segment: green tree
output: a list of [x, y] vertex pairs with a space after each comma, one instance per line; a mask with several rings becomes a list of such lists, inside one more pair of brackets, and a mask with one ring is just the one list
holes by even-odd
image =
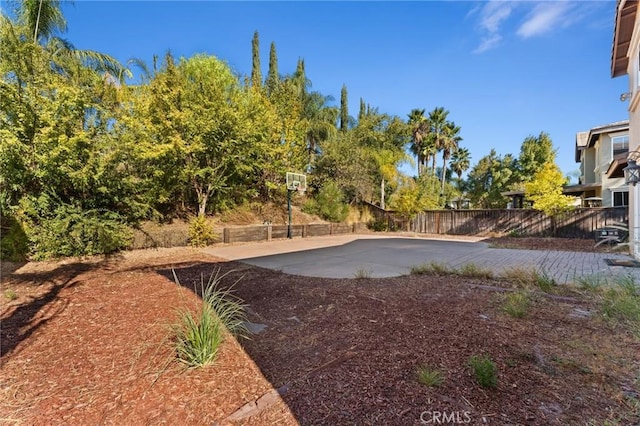
[[498, 155], [492, 148], [490, 154], [480, 159], [476, 165], [472, 168], [468, 176], [467, 185], [470, 198], [473, 205], [483, 208], [503, 208], [506, 204], [506, 199], [501, 193], [507, 191], [513, 183], [516, 176], [516, 162], [512, 155], [508, 154], [503, 157]]
[[548, 162], [536, 173], [530, 182], [525, 183], [525, 197], [533, 202], [533, 208], [542, 212], [551, 218], [553, 235], [555, 236], [557, 227], [557, 218], [563, 214], [573, 209], [574, 197], [567, 196], [562, 193], [566, 180], [558, 166], [553, 162]]
[[351, 203], [364, 200], [373, 201], [374, 191], [376, 184], [375, 165], [369, 148], [362, 145], [353, 131], [338, 133], [335, 138], [331, 138], [323, 143], [322, 155], [319, 156], [313, 171], [313, 187], [319, 190], [328, 182], [333, 181], [340, 187], [345, 196], [346, 202]]
[[260, 66], [259, 36], [258, 31], [255, 31], [252, 41], [252, 61], [251, 82], [252, 86], [259, 89], [262, 85], [262, 78]]
[[348, 97], [346, 84], [342, 86], [341, 92], [340, 115], [340, 130], [344, 132], [348, 129], [349, 116], [348, 111]]
[[119, 88], [92, 69], [85, 67], [74, 57], [66, 57], [64, 65], [74, 69], [73, 76], [51, 68], [51, 54], [43, 47], [30, 41], [25, 27], [9, 25], [0, 26], [0, 54], [4, 60], [0, 62], [1, 84], [0, 89], [0, 152], [0, 162], [4, 163], [0, 171], [0, 183], [3, 191], [8, 192], [14, 206], [23, 197], [37, 197], [46, 192], [62, 203], [78, 202], [88, 208], [110, 208], [127, 198], [127, 189], [120, 187], [122, 194], [118, 195], [115, 190], [125, 182], [120, 179], [121, 169], [117, 168], [124, 153], [112, 143], [110, 128], [119, 106]]
[[247, 177], [253, 176], [260, 166], [257, 161], [263, 153], [259, 148], [272, 136], [270, 132], [276, 124], [264, 122], [266, 107], [261, 110], [261, 102], [266, 100], [256, 91], [242, 91], [234, 74], [226, 64], [215, 57], [198, 55], [181, 62], [180, 70], [184, 87], [184, 118], [182, 140], [180, 151], [184, 164], [182, 172], [185, 180], [190, 183], [197, 197], [199, 215], [205, 214], [208, 200], [211, 196], [229, 190], [231, 182], [241, 182]]
[[280, 79], [278, 71], [278, 63], [275, 43], [273, 41], [270, 47], [269, 66], [267, 80], [266, 82], [267, 92], [269, 95], [273, 94], [276, 90], [280, 82]]
[[359, 145], [365, 147], [373, 161], [370, 172], [373, 176], [375, 181], [380, 182], [380, 205], [383, 209], [385, 205], [386, 189], [387, 183], [395, 181], [399, 174], [398, 166], [408, 159], [404, 149], [409, 139], [408, 136], [409, 132], [406, 123], [397, 117], [380, 113], [375, 108], [369, 110], [361, 119], [353, 130], [354, 137]]
[[348, 214], [348, 206], [344, 202], [344, 197], [342, 192], [338, 185], [333, 182], [327, 182], [318, 193], [317, 198], [318, 212], [321, 217], [332, 222], [341, 222], [345, 220]]
[[535, 174], [543, 168], [546, 164], [555, 160], [555, 153], [552, 141], [549, 135], [542, 131], [538, 136], [528, 136], [522, 143], [518, 160], [518, 180], [522, 182], [527, 182], [531, 180]]
[[413, 179], [403, 179], [400, 184], [397, 190], [394, 192], [389, 201], [389, 207], [405, 219], [412, 219], [419, 213], [433, 206], [430, 200], [426, 197], [422, 186], [418, 185]]

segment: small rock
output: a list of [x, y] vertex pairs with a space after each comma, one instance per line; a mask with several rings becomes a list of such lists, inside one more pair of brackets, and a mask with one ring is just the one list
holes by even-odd
[[589, 318], [592, 316], [592, 312], [590, 311], [578, 308], [574, 308], [570, 314], [569, 315], [570, 317], [575, 318]]
[[246, 321], [244, 324], [248, 331], [253, 334], [258, 334], [268, 327], [264, 324], [254, 323]]
[[479, 317], [484, 320], [488, 320], [489, 318], [489, 316], [484, 314], [480, 314]]
[[298, 323], [301, 323], [300, 319], [296, 316], [291, 316], [293, 317], [288, 317], [287, 320], [294, 321]]

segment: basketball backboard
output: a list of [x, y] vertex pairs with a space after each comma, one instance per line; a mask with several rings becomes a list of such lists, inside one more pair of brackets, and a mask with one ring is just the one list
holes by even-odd
[[306, 191], [306, 175], [297, 173], [287, 172], [286, 175], [286, 185], [288, 190], [302, 192]]

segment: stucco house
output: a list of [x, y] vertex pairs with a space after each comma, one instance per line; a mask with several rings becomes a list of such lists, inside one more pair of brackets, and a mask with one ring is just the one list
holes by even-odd
[[[622, 101], [628, 99], [629, 119], [629, 156], [640, 148], [640, 30], [640, 22], [638, 14], [638, 1], [624, 0], [617, 0], [611, 62], [611, 77], [617, 77], [628, 74], [629, 92], [621, 96]], [[638, 185], [629, 187], [629, 225], [631, 245], [631, 252], [636, 258], [640, 258], [640, 206], [638, 192]], [[621, 161], [618, 167], [627, 167], [626, 161]]]
[[577, 133], [575, 147], [575, 161], [580, 164], [580, 175], [578, 185], [565, 187], [565, 193], [571, 193], [578, 196], [582, 199], [582, 206], [587, 207], [601, 206], [606, 207], [613, 207], [628, 206], [628, 188], [625, 183], [622, 169], [626, 166], [629, 149], [629, 120], [618, 122], [595, 127], [587, 131]]

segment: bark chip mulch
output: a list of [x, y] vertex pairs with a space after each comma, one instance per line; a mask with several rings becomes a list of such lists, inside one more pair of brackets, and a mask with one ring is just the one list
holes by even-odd
[[[435, 423], [434, 416], [461, 424], [542, 425], [602, 424], [607, 420], [625, 424], [640, 423], [639, 405], [640, 340], [623, 326], [604, 321], [592, 299], [574, 293], [571, 297], [541, 297], [534, 294], [524, 318], [509, 317], [502, 308], [509, 293], [492, 289], [507, 284], [452, 276], [409, 276], [386, 279], [328, 279], [299, 277], [204, 256], [195, 250], [183, 248], [131, 252], [114, 258], [18, 265], [2, 275], [3, 299], [1, 311], [0, 424], [194, 424], [415, 425]], [[248, 306], [248, 320], [268, 327], [248, 340], [227, 339], [215, 365], [199, 370], [186, 370], [175, 361], [170, 330], [178, 309], [201, 303], [191, 288], [219, 268], [228, 274], [225, 281]], [[473, 355], [486, 355], [497, 365], [497, 388], [481, 388], [468, 364]], [[422, 366], [441, 372], [442, 384], [430, 387], [419, 382], [417, 373]], [[9, 301], [6, 291], [14, 292], [17, 298]], [[172, 268], [182, 285], [173, 282]]]

